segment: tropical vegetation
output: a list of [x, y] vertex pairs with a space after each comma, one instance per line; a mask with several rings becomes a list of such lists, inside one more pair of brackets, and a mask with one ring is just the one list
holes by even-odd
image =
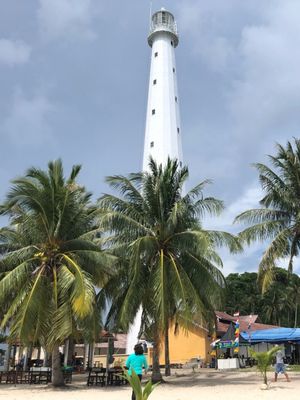
[[13, 342], [21, 340], [23, 344], [28, 345], [39, 341], [47, 350], [52, 352], [53, 385], [63, 385], [63, 378], [60, 363], [59, 347], [69, 337], [77, 333], [84, 335], [92, 335], [99, 330], [99, 313], [95, 311], [95, 285], [102, 286], [106, 281], [110, 272], [111, 257], [103, 252], [94, 241], [98, 231], [96, 224], [97, 208], [91, 204], [91, 195], [76, 182], [81, 166], [74, 166], [68, 178], [64, 177], [62, 162], [58, 160], [48, 164], [48, 171], [30, 168], [25, 175], [14, 180], [1, 209], [1, 213], [9, 217], [9, 226], [1, 229], [0, 290], [0, 308], [4, 315], [1, 322], [1, 329], [9, 328], [9, 340]]
[[132, 370], [131, 375], [124, 369], [123, 371], [125, 377], [129, 383], [132, 388], [137, 400], [147, 400], [155, 388], [159, 383], [160, 382], [153, 384], [151, 380], [149, 380], [146, 384], [144, 388], [143, 387], [140, 380], [138, 376], [135, 372], [136, 371]]
[[275, 355], [281, 348], [277, 346], [276, 346], [267, 351], [261, 352], [255, 352], [254, 350], [250, 349], [250, 353], [253, 358], [257, 360], [257, 369], [261, 372], [263, 378], [263, 382], [266, 386], [268, 384], [267, 373], [271, 364], [272, 364]]
[[254, 241], [263, 241], [271, 240], [265, 251], [259, 265], [259, 278], [264, 291], [272, 281], [274, 269], [278, 261], [284, 258], [288, 258], [288, 271], [293, 272], [293, 260], [299, 254], [300, 244], [300, 204], [299, 200], [300, 194], [300, 140], [295, 138], [293, 143], [289, 141], [285, 147], [277, 143], [277, 155], [268, 155], [272, 168], [264, 164], [260, 163], [254, 164], [259, 173], [259, 179], [264, 195], [260, 202], [262, 208], [247, 210], [236, 217], [235, 222], [244, 223], [251, 225], [240, 233], [240, 236], [248, 245]]
[[220, 270], [222, 262], [216, 251], [217, 246], [226, 245], [232, 251], [237, 251], [241, 248], [237, 238], [228, 233], [203, 229], [201, 221], [206, 214], [213, 215], [219, 214], [223, 208], [223, 203], [215, 198], [203, 196], [203, 191], [208, 181], [204, 181], [183, 196], [183, 188], [189, 173], [186, 167], [180, 168], [177, 161], [168, 160], [166, 166], [158, 165], [151, 159], [148, 172], [132, 174], [128, 176], [113, 176], [106, 179], [109, 185], [120, 193], [120, 197], [113, 194], [106, 194], [98, 201], [101, 210], [100, 227], [108, 234], [105, 244], [112, 253], [124, 259], [120, 264], [119, 271], [102, 290], [98, 300], [104, 304], [109, 298], [113, 301], [108, 317], [108, 324], [116, 324], [126, 330], [133, 321], [138, 311], [142, 306], [142, 331], [154, 343], [152, 380], [161, 380], [159, 365], [160, 342], [163, 335], [167, 335], [170, 326], [180, 325], [186, 328], [189, 324], [214, 322], [214, 310], [221, 300], [221, 290], [224, 286], [224, 278]]
[[255, 272], [246, 272], [241, 274], [235, 273], [229, 274], [226, 278], [226, 286], [225, 293], [224, 308], [229, 314], [233, 314], [238, 309], [242, 315], [258, 314], [260, 321], [268, 324], [286, 327], [299, 326], [300, 322], [300, 312], [299, 308], [300, 300], [299, 291], [300, 293], [300, 279], [298, 275], [293, 273], [289, 274], [284, 268], [275, 268], [273, 272], [273, 281], [263, 294], [257, 282], [259, 275]]
[[[299, 326], [300, 310], [300, 277], [293, 273], [294, 258], [298, 256], [300, 247], [300, 140], [295, 139], [284, 146], [277, 144], [277, 154], [268, 156], [272, 167], [261, 163], [255, 164], [264, 195], [260, 202], [261, 207], [245, 211], [236, 217], [235, 222], [247, 225], [238, 238], [228, 233], [204, 229], [203, 222], [206, 217], [219, 215], [224, 207], [223, 202], [213, 197], [205, 197], [204, 192], [210, 181], [205, 180], [185, 194], [185, 188], [188, 175], [188, 167], [181, 167], [176, 160], [168, 160], [164, 166], [150, 159], [148, 171], [108, 177], [107, 182], [114, 193], [103, 195], [95, 205], [92, 201], [91, 194], [78, 184], [79, 166], [74, 166], [69, 176], [65, 177], [61, 160], [50, 162], [47, 171], [31, 167], [25, 175], [12, 181], [12, 186], [0, 208], [0, 214], [8, 218], [8, 225], [0, 229], [0, 332], [8, 333], [10, 344], [19, 341], [27, 347], [38, 343], [52, 356], [53, 385], [63, 384], [58, 346], [77, 337], [92, 343], [99, 332], [102, 314], [108, 314], [104, 325], [111, 331], [128, 330], [138, 311], [142, 312], [141, 336], [153, 342], [153, 381], [161, 379], [159, 364], [160, 346], [164, 340], [166, 373], [170, 374], [168, 337], [170, 329], [187, 329], [194, 324], [209, 326], [214, 324], [214, 310], [219, 307], [231, 313], [237, 310], [244, 314], [258, 313], [263, 322], [283, 326]], [[258, 273], [231, 274], [225, 279], [221, 271], [222, 261], [217, 252], [219, 246], [227, 246], [231, 252], [241, 251], [241, 241], [250, 245], [254, 241], [269, 242], [260, 262]], [[270, 354], [262, 356], [262, 366], [269, 360]], [[287, 270], [277, 267], [284, 264], [284, 258], [288, 264]]]

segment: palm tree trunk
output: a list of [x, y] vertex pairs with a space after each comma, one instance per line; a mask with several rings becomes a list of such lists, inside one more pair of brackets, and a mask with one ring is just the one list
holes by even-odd
[[13, 351], [12, 362], [14, 368], [16, 364], [16, 358], [17, 346], [15, 343], [13, 346]]
[[26, 346], [25, 355], [24, 364], [23, 369], [26, 371], [30, 366], [29, 359], [31, 359], [31, 346], [27, 347]]
[[64, 351], [64, 366], [68, 365], [69, 349], [69, 339], [67, 339], [65, 340]]
[[44, 352], [44, 357], [43, 366], [45, 367], [49, 367], [51, 363], [50, 362], [49, 352], [48, 352], [46, 348], [43, 348]]
[[61, 364], [61, 357], [59, 351], [59, 346], [55, 345], [52, 351], [52, 385], [56, 387], [60, 386], [64, 386], [64, 381], [62, 369]]
[[85, 341], [84, 348], [84, 370], [88, 370], [86, 369], [90, 366], [88, 366], [89, 350], [89, 344], [86, 342]]
[[5, 356], [4, 371], [9, 371], [10, 367], [10, 363], [11, 349], [11, 345], [9, 344], [6, 351]]
[[166, 329], [164, 337], [165, 341], [165, 376], [170, 376], [171, 374], [170, 362], [169, 347], [169, 322], [167, 321], [166, 325]]
[[268, 385], [267, 384], [267, 371], [265, 370], [263, 374], [264, 384]]
[[154, 337], [153, 350], [153, 356], [152, 375], [152, 382], [158, 382], [162, 381], [162, 376], [160, 370], [159, 355], [160, 357], [160, 344], [159, 337], [156, 333]]
[[88, 367], [91, 368], [93, 367], [94, 363], [94, 344], [93, 342], [89, 344], [88, 362]]
[[69, 339], [69, 344], [68, 359], [67, 363], [68, 365], [72, 365], [73, 363], [74, 354], [75, 344], [74, 338], [70, 336]]

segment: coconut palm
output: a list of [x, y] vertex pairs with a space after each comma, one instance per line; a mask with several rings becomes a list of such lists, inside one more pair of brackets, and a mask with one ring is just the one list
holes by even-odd
[[114, 176], [106, 179], [110, 186], [121, 193], [121, 198], [107, 193], [98, 201], [102, 212], [99, 225], [110, 234], [107, 238], [107, 245], [114, 254], [121, 255], [128, 260], [119, 267], [119, 278], [115, 275], [101, 293], [102, 302], [105, 298], [112, 298], [114, 303], [109, 314], [109, 319], [118, 320], [123, 328], [128, 329], [141, 305], [143, 310], [142, 320], [154, 344], [153, 353], [153, 380], [161, 379], [159, 368], [159, 343], [168, 327], [171, 316], [176, 315], [180, 324], [186, 327], [195, 320], [199, 322], [213, 318], [213, 305], [220, 299], [220, 289], [224, 284], [224, 278], [218, 267], [223, 264], [216, 251], [216, 246], [226, 244], [233, 251], [240, 249], [239, 241], [229, 233], [204, 230], [199, 222], [206, 213], [216, 215], [224, 208], [222, 202], [211, 197], [204, 198], [202, 192], [208, 181], [203, 181], [183, 197], [182, 188], [188, 176], [188, 170], [185, 166], [180, 170], [177, 161], [168, 160], [164, 168], [151, 160], [149, 165], [150, 171], [126, 176]]
[[[293, 324], [295, 328], [297, 327], [299, 322], [298, 317], [299, 312], [300, 296], [300, 279], [298, 275], [294, 274], [290, 275], [290, 280], [287, 288], [286, 288], [288, 299], [289, 297], [289, 302], [292, 306], [291, 309], [292, 313], [290, 314], [294, 314], [293, 320]], [[291, 326], [291, 324], [288, 325]]]
[[260, 372], [262, 374], [264, 386], [268, 384], [267, 376], [267, 372], [270, 366], [271, 365], [275, 355], [275, 354], [282, 348], [277, 346], [272, 348], [268, 351], [262, 352], [256, 352], [251, 349], [250, 348], [250, 353], [253, 358], [257, 360], [257, 368]]
[[103, 254], [93, 240], [96, 233], [95, 224], [95, 216], [97, 209], [91, 204], [90, 195], [75, 182], [81, 166], [74, 166], [69, 177], [65, 179], [63, 171], [62, 161], [49, 162], [47, 171], [34, 168], [29, 169], [25, 176], [14, 180], [11, 188], [0, 210], [10, 218], [10, 226], [1, 230], [1, 247], [5, 252], [0, 260], [0, 306], [6, 310], [1, 327], [9, 327], [9, 336], [12, 341], [17, 339], [26, 344], [40, 341], [48, 349], [52, 351], [52, 376], [54, 385], [64, 384], [60, 365], [59, 346], [77, 330], [84, 332], [86, 328], [92, 326], [97, 318], [94, 313], [95, 301], [95, 285], [102, 285], [105, 281], [108, 271], [109, 256]]
[[293, 304], [291, 300], [292, 299], [290, 295], [288, 290], [284, 290], [277, 282], [273, 282], [267, 287], [269, 288], [265, 291], [261, 301], [262, 305], [261, 310], [264, 317], [264, 321], [267, 323], [276, 325], [281, 326], [286, 326], [288, 321], [286, 321], [288, 314], [293, 308]]
[[255, 166], [259, 172], [259, 180], [265, 195], [260, 201], [261, 208], [248, 210], [237, 216], [235, 221], [252, 225], [240, 233], [241, 238], [249, 244], [254, 241], [260, 241], [271, 240], [271, 242], [265, 251], [259, 265], [259, 271], [264, 291], [273, 279], [273, 273], [276, 260], [285, 257], [289, 258], [288, 270], [292, 273], [293, 267], [293, 259], [299, 254], [300, 245], [300, 140], [294, 138], [294, 145], [289, 141], [285, 147], [277, 143], [277, 153], [275, 156], [269, 155], [269, 159], [273, 167], [273, 169], [264, 164], [258, 163]]

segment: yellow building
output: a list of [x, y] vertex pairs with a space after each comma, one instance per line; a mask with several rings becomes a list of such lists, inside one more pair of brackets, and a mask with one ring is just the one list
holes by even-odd
[[[210, 338], [208, 330], [196, 324], [186, 330], [181, 327], [177, 329], [176, 334], [174, 327], [171, 327], [169, 331], [169, 341], [170, 363], [173, 364], [184, 364], [192, 359], [200, 358], [203, 365], [210, 361], [210, 350], [211, 352], [210, 343]], [[164, 355], [164, 340], [162, 340], [161, 347], [160, 362], [161, 366], [165, 364]]]
[[[175, 330], [173, 325], [169, 330], [169, 342], [170, 364], [176, 364], [183, 365], [193, 359], [200, 359], [203, 366], [210, 362], [210, 354], [211, 350], [210, 345], [211, 339], [208, 330], [198, 325], [195, 324], [190, 326], [188, 330], [180, 327]], [[114, 364], [119, 365], [123, 365], [128, 355], [126, 353], [126, 334], [114, 334]], [[106, 366], [107, 350], [107, 342], [97, 343], [93, 345], [93, 358], [90, 365], [101, 366]], [[160, 364], [165, 365], [165, 359], [164, 338], [162, 338], [160, 348]], [[76, 351], [77, 357], [85, 358], [84, 345], [76, 345]], [[149, 365], [152, 365], [152, 359], [153, 349], [149, 346], [147, 356]]]

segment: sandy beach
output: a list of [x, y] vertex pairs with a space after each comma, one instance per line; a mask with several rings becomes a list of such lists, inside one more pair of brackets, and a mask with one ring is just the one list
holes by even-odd
[[[195, 399], [216, 400], [216, 399], [225, 400], [241, 399], [246, 400], [260, 399], [273, 400], [281, 400], [286, 397], [290, 400], [299, 399], [300, 387], [300, 374], [296, 373], [290, 373], [291, 382], [286, 382], [284, 378], [280, 375], [278, 383], [271, 383], [269, 390], [261, 390], [261, 376], [256, 372], [223, 372], [215, 371], [211, 372], [201, 371], [194, 373], [188, 373], [176, 372], [168, 379], [167, 383], [160, 385], [153, 393], [150, 398], [152, 400], [191, 400]], [[65, 400], [92, 400], [96, 399], [113, 400], [130, 400], [131, 389], [127, 387], [116, 388], [86, 387], [84, 377], [75, 377], [73, 384], [62, 390], [57, 390], [44, 386], [36, 386], [22, 385], [14, 386], [0, 385], [0, 400], [59, 400], [63, 398]], [[270, 372], [270, 381], [274, 374]]]

